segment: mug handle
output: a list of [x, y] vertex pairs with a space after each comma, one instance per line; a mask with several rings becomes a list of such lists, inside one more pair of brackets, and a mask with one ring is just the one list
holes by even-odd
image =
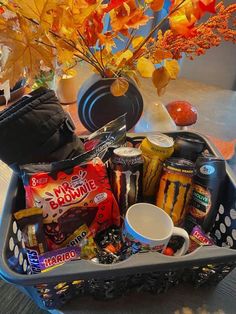
[[185, 254], [189, 248], [190, 242], [189, 236], [187, 232], [183, 229], [178, 227], [174, 227], [173, 230], [172, 236], [181, 236], [185, 240], [183, 245], [175, 254], [175, 256], [181, 256]]

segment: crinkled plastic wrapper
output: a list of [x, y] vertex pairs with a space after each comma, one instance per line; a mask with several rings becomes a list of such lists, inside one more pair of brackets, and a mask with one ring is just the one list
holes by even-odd
[[[26, 193], [26, 203], [27, 207], [38, 207], [43, 209], [43, 215], [44, 231], [46, 235], [49, 249], [58, 249], [66, 239], [77, 229], [84, 224], [88, 226], [90, 231], [93, 236], [98, 232], [104, 230], [112, 225], [120, 226], [120, 212], [116, 201], [112, 193], [107, 174], [106, 167], [100, 158], [96, 158], [91, 161], [62, 170], [46, 171], [42, 171], [44, 165], [27, 165], [22, 168], [22, 176]], [[46, 165], [45, 169], [49, 168]]]
[[108, 123], [90, 135], [85, 141], [84, 146], [86, 152], [83, 156], [91, 155], [91, 154], [95, 157], [100, 157], [104, 162], [108, 160], [111, 156], [112, 150], [117, 147], [124, 145], [126, 141], [126, 121], [125, 116], [127, 115], [123, 115]]

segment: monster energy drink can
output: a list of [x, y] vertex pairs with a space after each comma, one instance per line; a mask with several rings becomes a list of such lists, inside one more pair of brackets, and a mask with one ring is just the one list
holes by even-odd
[[188, 209], [189, 202], [191, 198], [192, 192], [192, 184], [194, 172], [194, 163], [190, 161], [185, 159], [175, 158], [169, 158], [164, 164], [161, 176], [158, 190], [157, 194], [156, 205], [161, 208], [170, 215], [175, 225], [179, 225], [183, 222]]
[[161, 133], [156, 133], [149, 136], [143, 140], [140, 146], [143, 155], [144, 161], [143, 186], [143, 195], [146, 201], [154, 201], [156, 194], [157, 189], [157, 185], [159, 180], [163, 164], [164, 161], [171, 156], [174, 150], [174, 142], [172, 138], [168, 136]]
[[120, 208], [121, 214], [123, 218], [127, 210], [131, 205], [141, 201], [142, 197], [142, 188], [143, 166], [143, 162], [142, 153], [139, 149], [135, 148], [127, 147], [122, 147], [115, 149], [109, 163], [110, 168], [109, 170], [111, 186]]

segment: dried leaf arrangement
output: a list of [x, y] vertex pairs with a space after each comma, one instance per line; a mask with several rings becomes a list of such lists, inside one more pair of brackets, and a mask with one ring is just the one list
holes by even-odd
[[[0, 84], [8, 80], [12, 87], [21, 77], [26, 76], [31, 85], [41, 71], [53, 71], [62, 75], [71, 73], [75, 64], [81, 61], [85, 61], [104, 78], [117, 78], [111, 87], [111, 92], [116, 96], [122, 96], [128, 89], [127, 76], [137, 81], [139, 76], [151, 78], [159, 96], [163, 93], [170, 80], [176, 79], [179, 71], [178, 61], [184, 55], [192, 59], [196, 56], [204, 54], [207, 49], [218, 45], [224, 40], [236, 43], [236, 3], [225, 7], [222, 1], [216, 5], [216, 0], [172, 0], [167, 15], [157, 24], [153, 26], [147, 36], [139, 36], [139, 30], [152, 20], [147, 14], [147, 10], [156, 12], [162, 10], [165, 0], [113, 0], [107, 1], [94, 0], [0, 0], [0, 45], [8, 47], [9, 53], [7, 60], [1, 67]], [[167, 31], [162, 31], [162, 26], [168, 22], [168, 27]], [[200, 19], [208, 13], [208, 18], [203, 23]], [[105, 31], [104, 25], [109, 21], [109, 28]]]

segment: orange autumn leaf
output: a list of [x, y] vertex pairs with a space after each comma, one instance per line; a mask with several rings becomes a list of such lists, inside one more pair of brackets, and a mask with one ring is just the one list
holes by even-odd
[[[101, 4], [102, 0], [95, 0], [90, 2], [83, 0], [70, 0], [66, 1], [62, 0], [57, 0], [58, 4], [56, 10], [54, 10], [53, 31], [63, 36], [70, 40], [76, 40], [75, 37], [79, 37], [77, 31], [79, 31], [84, 35], [89, 32], [88, 36], [90, 40], [94, 36], [90, 33], [93, 33], [92, 28], [97, 28], [98, 26], [97, 16], [95, 16], [95, 20], [93, 24], [93, 14], [104, 14], [103, 10], [105, 6]], [[90, 25], [91, 29], [88, 29]]]
[[129, 87], [129, 83], [128, 82], [125, 78], [121, 77], [118, 77], [111, 85], [110, 90], [113, 96], [120, 97], [118, 96], [123, 96], [127, 91]]
[[156, 49], [154, 53], [153, 58], [156, 63], [161, 63], [164, 59], [168, 59], [172, 58], [172, 53], [169, 51], [158, 48], [159, 49]]
[[155, 69], [155, 67], [153, 63], [151, 61], [144, 57], [140, 57], [142, 58], [138, 59], [137, 65], [137, 69], [142, 77], [148, 78], [153, 76], [152, 75]]
[[141, 25], [145, 25], [149, 19], [149, 17], [145, 15], [143, 9], [137, 7], [135, 0], [128, 0], [127, 2], [115, 9], [113, 9], [110, 13], [110, 23], [113, 30], [114, 31], [127, 33], [128, 29], [131, 28], [138, 29]]
[[83, 24], [83, 27], [81, 27], [81, 33], [86, 42], [87, 45], [89, 46], [93, 46], [97, 43], [98, 39], [98, 35], [102, 33], [103, 29], [103, 18], [104, 12], [102, 12], [94, 11], [94, 12], [90, 14], [88, 18], [86, 18]]
[[163, 8], [164, 2], [166, 0], [153, 0], [150, 4], [150, 8], [154, 11], [156, 12], [161, 10]]
[[160, 96], [164, 94], [166, 87], [171, 79], [176, 79], [179, 72], [179, 66], [177, 61], [175, 60], [165, 60], [164, 65], [164, 66], [157, 69], [153, 72], [152, 79], [153, 83], [157, 90], [158, 95]]
[[102, 33], [98, 34], [99, 43], [101, 46], [105, 46], [105, 49], [110, 52], [111, 52], [112, 48], [115, 47], [116, 47], [116, 45], [114, 41], [114, 34], [111, 33], [111, 32], [107, 32], [103, 34]]
[[155, 69], [154, 73], [153, 71], [152, 79], [153, 83], [157, 90], [158, 95], [161, 96], [164, 91], [170, 80], [171, 79], [169, 74], [165, 67], [160, 67], [162, 68]]
[[40, 44], [35, 41], [36, 32], [32, 32], [32, 30], [29, 26], [29, 21], [21, 19], [20, 22], [20, 31], [16, 32], [13, 30], [8, 30], [0, 32], [0, 42], [4, 45], [8, 47], [11, 51], [2, 72], [1, 77], [1, 81], [10, 80], [10, 86], [14, 86], [17, 81], [23, 76], [26, 70], [27, 77], [31, 80], [40, 72], [40, 66], [42, 63], [49, 68], [53, 68], [53, 62], [54, 58], [53, 49], [49, 47]]
[[111, 0], [107, 6], [104, 10], [106, 12], [110, 12], [111, 10], [116, 8], [123, 4], [123, 3], [127, 1], [128, 0]]
[[[198, 20], [207, 12], [211, 13], [215, 13], [215, 4], [216, 0], [185, 0], [184, 2], [177, 11], [170, 15], [169, 20], [171, 28], [174, 32], [188, 36], [191, 36], [192, 30]], [[182, 0], [172, 0], [171, 6], [169, 10], [172, 10], [182, 2]]]
[[0, 31], [6, 30], [8, 28], [8, 24], [7, 24], [5, 19], [0, 15]]

